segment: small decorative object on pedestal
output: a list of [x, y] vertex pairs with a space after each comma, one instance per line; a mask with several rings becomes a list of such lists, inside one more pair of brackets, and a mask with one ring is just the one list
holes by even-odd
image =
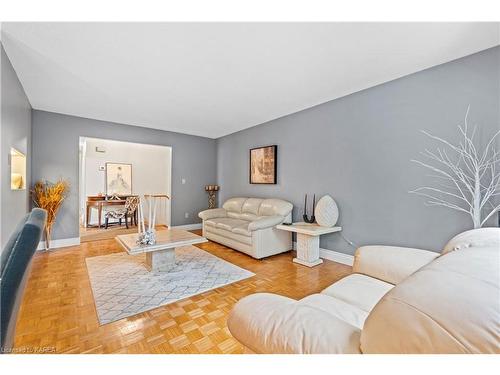
[[313, 209], [311, 218], [308, 217], [307, 212], [307, 193], [305, 196], [304, 207], [303, 218], [304, 222], [309, 223], [314, 223], [315, 221], [315, 195], [314, 193], [313, 199], [313, 203], [312, 205]]
[[156, 242], [155, 226], [156, 220], [157, 202], [163, 198], [170, 199], [168, 196], [163, 194], [152, 195], [144, 195], [145, 200], [147, 201], [148, 207], [148, 227], [146, 230], [142, 201], [141, 199], [138, 208], [138, 221], [139, 219], [137, 244], [142, 245], [154, 245]]
[[316, 222], [321, 226], [326, 227], [333, 227], [337, 222], [339, 214], [338, 208], [336, 203], [331, 196], [325, 194], [318, 202], [315, 209]]
[[204, 190], [208, 192], [208, 208], [211, 209], [216, 208], [216, 194], [220, 187], [217, 185], [206, 185]]

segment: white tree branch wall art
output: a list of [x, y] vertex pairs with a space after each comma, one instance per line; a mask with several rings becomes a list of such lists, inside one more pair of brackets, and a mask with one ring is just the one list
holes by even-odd
[[439, 145], [435, 152], [427, 150], [421, 153], [425, 161], [411, 160], [432, 172], [431, 176], [435, 182], [435, 186], [426, 186], [415, 189], [410, 192], [427, 198], [426, 204], [432, 206], [442, 206], [461, 212], [470, 216], [474, 228], [481, 228], [500, 208], [500, 164], [500, 153], [495, 146], [496, 138], [500, 134], [500, 130], [494, 134], [484, 148], [480, 150], [475, 139], [476, 127], [469, 129], [468, 123], [469, 107], [465, 116], [464, 124], [458, 126], [460, 137], [459, 145], [455, 145], [441, 138], [422, 131], [427, 136], [438, 142]]

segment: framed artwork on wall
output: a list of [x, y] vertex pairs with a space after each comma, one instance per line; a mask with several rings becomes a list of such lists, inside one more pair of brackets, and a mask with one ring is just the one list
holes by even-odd
[[249, 176], [250, 184], [277, 184], [277, 145], [271, 145], [262, 147], [250, 149], [250, 164]]
[[106, 195], [132, 195], [132, 164], [118, 163], [114, 163], [106, 162]]

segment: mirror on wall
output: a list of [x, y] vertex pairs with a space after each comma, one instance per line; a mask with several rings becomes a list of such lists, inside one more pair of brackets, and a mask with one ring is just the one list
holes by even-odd
[[10, 154], [11, 158], [11, 190], [26, 190], [26, 156], [22, 153], [14, 148], [11, 148]]

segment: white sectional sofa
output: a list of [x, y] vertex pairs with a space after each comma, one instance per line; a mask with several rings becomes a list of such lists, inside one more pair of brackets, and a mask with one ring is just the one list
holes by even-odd
[[313, 294], [298, 301], [274, 294], [260, 293], [245, 297], [236, 304], [228, 319], [230, 333], [245, 346], [249, 352], [268, 353], [500, 353], [500, 228], [485, 228], [465, 232], [452, 239], [439, 254], [424, 250], [382, 246], [364, 246], [356, 251], [352, 274], [338, 281], [318, 294]]
[[258, 259], [288, 251], [292, 249], [292, 240], [291, 233], [276, 229], [275, 226], [284, 222], [291, 222], [291, 216], [293, 205], [289, 202], [279, 199], [242, 198], [242, 197], [228, 199], [221, 208], [211, 209], [200, 212], [199, 216], [203, 221], [203, 236], [210, 240], [217, 242], [242, 252]]

